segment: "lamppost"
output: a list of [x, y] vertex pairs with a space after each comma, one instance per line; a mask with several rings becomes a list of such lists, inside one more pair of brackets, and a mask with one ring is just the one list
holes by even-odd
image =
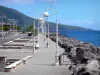
[[44, 25], [44, 19], [42, 18], [38, 19], [40, 20], [42, 32], [42, 35], [44, 35], [44, 27], [43, 29]]
[[13, 19], [13, 25], [14, 31], [16, 34], [16, 20]]
[[[54, 12], [56, 16], [56, 47], [55, 60], [55, 65], [58, 66], [59, 64], [59, 57], [58, 44], [58, 12], [56, 11]], [[52, 0], [49, 2], [54, 3], [55, 3], [55, 0]], [[47, 15], [48, 18], [48, 13], [49, 12], [45, 12], [44, 14]], [[51, 10], [53, 9], [48, 9]], [[46, 5], [46, 7], [47, 7], [47, 6]], [[45, 9], [46, 9], [46, 8], [45, 7]]]
[[[43, 18], [39, 18], [38, 23], [38, 43], [39, 41], [39, 29], [40, 27], [39, 26], [42, 21], [44, 21], [44, 19]], [[39, 13], [41, 17], [41, 13], [38, 9], [37, 12], [39, 12]], [[43, 32], [43, 29], [42, 30]]]
[[[58, 44], [58, 12], [56, 11], [54, 11], [54, 13], [56, 16], [56, 48], [55, 61], [55, 65], [59, 65], [59, 57]], [[51, 10], [53, 9], [48, 9]]]
[[13, 27], [12, 27], [14, 32], [15, 32], [15, 28], [14, 23], [15, 25], [15, 20], [14, 19], [10, 19], [12, 23]]
[[12, 23], [12, 19], [8, 19], [10, 27], [9, 26], [10, 31], [10, 35], [11, 33]]
[[0, 16], [0, 17], [2, 21], [2, 39], [3, 37], [3, 19], [7, 17], [5, 16]]
[[59, 65], [59, 58], [58, 45], [58, 15], [57, 10], [55, 14], [56, 16], [56, 53], [55, 60], [56, 58], [55, 62], [55, 65]]
[[[49, 23], [47, 21], [48, 27], [47, 25], [48, 29], [47, 27], [48, 33], [48, 41], [46, 42], [46, 46], [49, 47]], [[46, 10], [43, 15], [46, 21], [48, 20], [48, 18], [49, 14]], [[46, 23], [45, 26], [46, 28]], [[46, 31], [46, 29], [44, 30]], [[46, 33], [47, 32], [45, 32], [45, 33]], [[46, 37], [46, 34], [45, 35]]]
[[35, 17], [34, 19], [33, 30], [33, 51], [35, 54], [35, 45], [36, 47], [35, 42]]
[[10, 27], [10, 32], [11, 30], [11, 26], [12, 22], [11, 19], [8, 19]]
[[19, 20], [15, 20], [15, 24], [16, 34], [17, 32], [17, 24]]
[[37, 26], [38, 32], [38, 37], [37, 40], [39, 44], [39, 26], [40, 22], [38, 20], [38, 28]]

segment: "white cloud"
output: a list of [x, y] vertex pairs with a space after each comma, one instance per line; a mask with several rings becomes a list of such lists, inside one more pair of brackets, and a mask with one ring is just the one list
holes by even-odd
[[[1, 2], [0, 0], [0, 5], [13, 4], [11, 3], [16, 4], [32, 4], [37, 1], [39, 0], [2, 0]], [[58, 0], [40, 0], [48, 3], [54, 3]]]
[[90, 20], [70, 20], [65, 22], [68, 24], [75, 25], [81, 25], [79, 26], [84, 25], [90, 25], [94, 23]]
[[56, 2], [58, 0], [44, 0], [42, 1], [52, 2]]
[[34, 0], [4, 0], [0, 3], [3, 4], [12, 4], [10, 3], [19, 4], [29, 4], [34, 2]]

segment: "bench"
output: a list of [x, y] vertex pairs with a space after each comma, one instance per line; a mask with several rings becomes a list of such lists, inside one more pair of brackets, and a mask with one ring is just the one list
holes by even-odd
[[25, 61], [31, 58], [32, 58], [32, 56], [28, 56], [24, 58], [23, 57], [22, 61], [25, 60]]
[[22, 46], [0, 46], [0, 49], [22, 49]]
[[5, 72], [9, 72], [17, 66], [21, 64], [23, 62], [20, 60], [18, 61], [17, 61], [5, 67], [4, 70]]
[[5, 44], [2, 46], [24, 46], [24, 44]]
[[5, 67], [4, 66], [4, 71], [7, 72], [9, 72], [16, 67], [21, 64], [25, 64], [25, 62], [29, 59], [33, 57], [31, 56], [26, 56], [26, 57], [13, 63]]
[[25, 42], [30, 40], [28, 39], [18, 39], [14, 40], [14, 42]]

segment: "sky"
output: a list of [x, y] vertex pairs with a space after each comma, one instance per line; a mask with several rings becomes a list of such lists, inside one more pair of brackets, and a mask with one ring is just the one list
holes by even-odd
[[77, 26], [81, 27], [94, 29], [96, 30], [100, 30], [100, 0], [0, 0], [0, 5], [10, 7], [8, 8], [13, 8], [23, 13], [28, 16], [39, 19], [41, 17], [42, 17], [45, 10], [45, 8], [46, 8], [49, 14], [48, 20], [52, 22], [56, 22], [56, 17], [55, 13], [57, 10], [58, 16], [58, 22], [64, 24], [68, 25]]

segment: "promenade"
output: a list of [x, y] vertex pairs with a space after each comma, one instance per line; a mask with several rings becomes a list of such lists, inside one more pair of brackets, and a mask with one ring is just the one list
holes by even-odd
[[[72, 73], [70, 72], [72, 71], [68, 70], [68, 66], [65, 65], [57, 66], [54, 65], [55, 61], [55, 58], [56, 46], [55, 42], [54, 42], [49, 39], [50, 45], [49, 49], [48, 47], [47, 49], [44, 41], [43, 38], [43, 36], [41, 35], [39, 35], [40, 40], [38, 41], [40, 41], [40, 45], [39, 49], [36, 49], [36, 53], [33, 52], [33, 49], [13, 49], [15, 50], [8, 49], [2, 50], [4, 49], [0, 49], [0, 56], [4, 56], [3, 55], [8, 57], [9, 58], [24, 58], [26, 56], [32, 56], [32, 58], [26, 61], [26, 64], [24, 65], [19, 66], [10, 72], [0, 72], [0, 75], [69, 75]], [[60, 55], [61, 54], [62, 54], [64, 50], [60, 47], [58, 47]], [[25, 43], [28, 44], [28, 43], [29, 42]]]

